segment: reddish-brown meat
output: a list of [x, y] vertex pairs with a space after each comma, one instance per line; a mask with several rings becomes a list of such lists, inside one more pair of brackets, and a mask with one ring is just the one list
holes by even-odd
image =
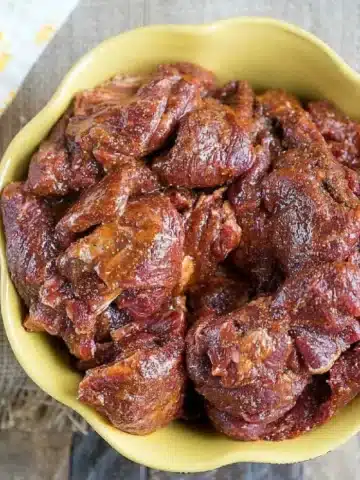
[[228, 313], [241, 307], [249, 301], [251, 288], [250, 284], [238, 276], [224, 270], [219, 269], [215, 274], [203, 283], [198, 283], [189, 289], [188, 294], [188, 300], [194, 317], [197, 318], [214, 313], [220, 315]]
[[1, 206], [6, 238], [6, 247], [8, 266], [13, 280], [18, 291], [28, 307], [37, 297], [41, 286], [47, 278], [51, 275], [58, 250], [54, 237], [54, 221], [50, 209], [43, 200], [36, 197], [32, 194], [25, 192], [23, 183], [17, 182], [7, 186], [2, 193], [1, 200]]
[[182, 406], [185, 386], [185, 374], [182, 355], [184, 342], [181, 338], [167, 341], [159, 341], [154, 335], [146, 334], [140, 334], [136, 339], [125, 344], [122, 350], [113, 363], [88, 370], [84, 379], [79, 385], [79, 399], [84, 402], [94, 407], [108, 418], [117, 428], [130, 433], [141, 435], [150, 433], [166, 425], [180, 414]]
[[117, 153], [134, 157], [141, 157], [161, 147], [172, 132], [180, 119], [186, 114], [201, 104], [201, 96], [211, 88], [214, 82], [214, 75], [200, 67], [195, 67], [190, 64], [163, 65], [149, 81], [140, 88], [125, 108], [114, 111], [114, 116], [105, 123], [98, 124], [90, 133], [90, 137], [97, 143], [112, 150]]
[[70, 114], [68, 111], [57, 123], [50, 133], [46, 140], [42, 142], [38, 150], [32, 157], [30, 163], [27, 180], [25, 186], [26, 190], [40, 196], [64, 196], [72, 189], [71, 184], [71, 180], [70, 161], [65, 138], [65, 131], [69, 120]]
[[160, 156], [153, 164], [153, 169], [165, 184], [192, 188], [215, 187], [228, 183], [248, 170], [254, 161], [252, 147], [250, 139], [252, 107], [249, 113], [245, 107], [248, 103], [247, 93], [241, 91], [245, 98], [239, 98], [237, 106], [233, 109], [212, 99], [206, 100], [203, 106], [189, 114], [181, 121], [175, 145], [165, 157]]
[[295, 406], [281, 418], [274, 422], [268, 424], [260, 423], [249, 423], [240, 418], [218, 410], [209, 404], [207, 410], [209, 417], [217, 429], [232, 438], [240, 440], [282, 440], [292, 438], [326, 422], [341, 408], [351, 401], [360, 391], [359, 369], [360, 365], [360, 349], [357, 345], [353, 350], [344, 353], [331, 370], [329, 381], [323, 376], [314, 376], [312, 382], [304, 389]]
[[290, 151], [279, 160], [274, 171], [266, 179], [263, 184], [263, 199], [265, 207], [270, 218], [270, 232], [271, 244], [274, 254], [288, 275], [299, 270], [307, 265], [318, 264], [322, 262], [346, 259], [357, 246], [360, 232], [360, 204], [357, 198], [349, 189], [344, 170], [331, 159], [323, 156], [316, 151], [295, 149]]
[[258, 289], [272, 290], [273, 286], [276, 262], [271, 244], [270, 231], [267, 213], [264, 208], [262, 200], [262, 183], [271, 166], [274, 155], [273, 146], [274, 140], [270, 132], [264, 132], [259, 144], [254, 149], [255, 162], [251, 169], [232, 184], [228, 191], [228, 198], [233, 208], [242, 233], [240, 244], [232, 256], [234, 262], [241, 270], [245, 274], [251, 277]]
[[269, 423], [251, 423], [246, 421], [242, 418], [231, 415], [226, 412], [218, 410], [210, 404], [207, 405], [207, 412], [211, 421], [217, 430], [234, 439], [241, 440], [282, 440], [295, 437], [319, 424], [319, 407], [328, 399], [330, 394], [329, 389], [323, 377], [313, 377], [313, 382], [307, 385], [299, 397], [295, 406], [276, 421]]
[[118, 103], [110, 102], [102, 108], [97, 109], [89, 116], [79, 115], [71, 118], [67, 130], [68, 145], [71, 153], [72, 161], [72, 184], [75, 189], [85, 188], [93, 184], [98, 180], [102, 170], [101, 165], [107, 171], [117, 165], [121, 165], [137, 157], [142, 157], [158, 149], [164, 145], [176, 126], [181, 117], [202, 103], [201, 97], [214, 82], [214, 76], [200, 67], [189, 64], [177, 64], [170, 66], [163, 66], [149, 78], [148, 82], [141, 86], [131, 98], [122, 98]]
[[96, 225], [109, 222], [123, 214], [129, 197], [133, 195], [137, 195], [151, 192], [158, 189], [159, 185], [156, 178], [146, 166], [142, 162], [138, 161], [131, 165], [130, 164], [117, 169], [110, 173], [94, 186], [86, 190], [77, 202], [67, 211], [66, 215], [62, 217], [56, 228], [58, 235], [64, 245], [69, 244], [72, 238], [72, 233], [81, 233]]
[[296, 346], [310, 372], [317, 374], [327, 372], [332, 366], [341, 353], [354, 343], [360, 340], [360, 325], [358, 321], [360, 314], [360, 267], [351, 262], [335, 262], [324, 264], [315, 268], [304, 270], [287, 280], [276, 296], [272, 306], [275, 318], [282, 318], [286, 313], [290, 318], [291, 333], [295, 341]]
[[358, 169], [360, 166], [360, 125], [349, 118], [334, 107], [333, 105], [326, 101], [317, 101], [308, 103], [308, 110], [313, 121], [328, 144], [335, 159], [344, 165], [353, 169]]
[[281, 128], [281, 140], [282, 148], [288, 151], [279, 155], [279, 150], [275, 142], [275, 149], [270, 137], [263, 132], [254, 167], [229, 190], [229, 197], [243, 231], [242, 243], [234, 256], [235, 263], [242, 269], [253, 275], [260, 286], [269, 283], [278, 262], [286, 275], [290, 275], [308, 265], [340, 259], [346, 259], [356, 247], [360, 233], [359, 210], [360, 204], [350, 185], [353, 181], [346, 170], [334, 160], [323, 138], [308, 114], [294, 98], [281, 91], [268, 91], [257, 100], [266, 116]]
[[182, 223], [178, 213], [167, 198], [159, 194], [140, 197], [129, 202], [123, 216], [99, 227], [90, 234], [75, 242], [59, 257], [58, 264], [64, 275], [75, 282], [83, 273], [95, 271], [98, 276], [110, 289], [149, 288], [164, 286], [170, 289], [174, 288], [179, 280], [182, 257], [183, 233]]
[[74, 110], [74, 116], [86, 116], [91, 115], [100, 109], [106, 106], [126, 104], [129, 100], [137, 91], [145, 80], [145, 77], [139, 76], [132, 76], [116, 75], [114, 78], [94, 88], [82, 91], [75, 95]]
[[189, 283], [203, 282], [216, 272], [217, 266], [220, 262], [224, 261], [228, 254], [238, 246], [241, 235], [241, 230], [236, 221], [234, 213], [229, 203], [223, 200], [223, 189], [220, 189], [209, 195], [202, 194], [197, 201], [193, 209], [188, 212], [185, 225], [185, 254], [188, 261], [187, 267], [189, 271], [188, 278]]
[[263, 297], [233, 312], [223, 316], [209, 316], [196, 322], [187, 334], [187, 365], [188, 373], [198, 391], [216, 408], [236, 416], [240, 416], [250, 423], [271, 422], [280, 417], [294, 406], [297, 399], [308, 382], [309, 378], [307, 374], [301, 371], [299, 364], [295, 360], [296, 356], [291, 338], [288, 333], [288, 322], [286, 317], [275, 322], [271, 315], [271, 298]]
[[247, 81], [234, 81], [216, 89], [214, 74], [199, 66], [182, 62], [162, 65], [142, 77], [115, 77], [99, 86], [77, 94], [74, 102], [31, 158], [28, 179], [5, 187], [1, 200], [10, 274], [29, 311], [23, 323], [27, 331], [47, 333], [62, 338], [80, 371], [86, 372], [79, 389], [79, 398], [106, 416], [117, 427], [129, 433], [148, 434], [178, 417], [197, 422], [206, 412], [216, 429], [233, 438], [244, 440], [284, 440], [324, 423], [360, 392], [360, 211], [359, 126], [325, 102], [312, 102], [305, 110], [298, 99], [283, 91], [269, 90], [257, 97]]
[[[159, 195], [142, 196], [129, 202], [124, 214], [112, 222], [99, 226], [90, 234], [71, 244], [65, 252], [58, 257], [58, 268], [63, 275], [70, 280], [79, 298], [73, 301], [67, 308], [67, 314], [75, 322], [78, 333], [93, 329], [97, 316], [126, 289], [128, 299], [131, 292], [143, 295], [141, 300], [137, 297], [131, 302], [126, 302], [126, 295], [119, 298], [119, 305], [144, 315], [154, 312], [154, 306], [152, 301], [147, 300], [147, 296], [153, 297], [154, 284], [161, 292], [162, 302], [180, 282], [183, 253], [183, 225], [179, 214], [165, 196]], [[149, 312], [143, 311], [148, 304]]]

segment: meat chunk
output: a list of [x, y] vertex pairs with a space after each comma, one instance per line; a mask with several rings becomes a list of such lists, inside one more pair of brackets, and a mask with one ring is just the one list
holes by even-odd
[[240, 418], [218, 410], [208, 403], [208, 415], [217, 429], [232, 438], [240, 440], [256, 440], [260, 439], [277, 441], [296, 437], [309, 430], [326, 422], [341, 408], [351, 401], [360, 391], [359, 366], [359, 345], [344, 353], [330, 371], [330, 377], [327, 381], [325, 376], [314, 376], [312, 381], [304, 390], [297, 401], [296, 405], [282, 417], [276, 421], [268, 424], [260, 423], [249, 423]]
[[247, 303], [249, 299], [251, 288], [249, 283], [243, 279], [223, 269], [219, 269], [215, 274], [203, 283], [199, 283], [190, 288], [188, 292], [188, 300], [194, 317], [199, 317], [211, 314], [223, 315], [241, 307]]
[[182, 407], [185, 384], [185, 374], [182, 357], [184, 341], [180, 338], [162, 342], [148, 334], [141, 334], [135, 340], [125, 344], [121, 352], [113, 363], [88, 370], [79, 387], [79, 399], [95, 408], [104, 415], [119, 429], [131, 433], [141, 435], [148, 434], [166, 425], [179, 415]]
[[69, 111], [62, 116], [50, 133], [46, 140], [41, 143], [39, 148], [31, 158], [28, 174], [28, 178], [25, 185], [26, 190], [39, 196], [63, 196], [67, 194], [71, 191], [71, 178], [69, 154], [66, 145], [65, 132], [69, 119]]
[[263, 284], [268, 285], [279, 264], [283, 273], [288, 276], [300, 270], [304, 267], [338, 259], [345, 260], [356, 247], [359, 236], [359, 201], [350, 187], [351, 180], [346, 170], [334, 160], [322, 136], [312, 121], [309, 115], [294, 98], [283, 92], [269, 91], [258, 98], [263, 112], [273, 122], [277, 122], [282, 131], [281, 148], [288, 151], [279, 154], [279, 149], [271, 140], [272, 135], [261, 133], [262, 139], [256, 149], [257, 154], [254, 167], [230, 188], [229, 197], [236, 213], [238, 222], [243, 230], [242, 241], [234, 257], [235, 263], [243, 270], [249, 270], [261, 288]]
[[[147, 304], [153, 312], [153, 300], [149, 300], [156, 285], [158, 295], [165, 299], [180, 282], [181, 269], [183, 254], [183, 226], [179, 214], [164, 195], [142, 196], [129, 202], [124, 214], [112, 222], [99, 226], [90, 234], [71, 244], [65, 252], [59, 256], [57, 262], [60, 272], [70, 280], [81, 301], [75, 300], [67, 310], [68, 315], [76, 322], [78, 333], [93, 328], [96, 317], [113, 301], [120, 295], [118, 304], [142, 315], [149, 314], [143, 309]], [[132, 301], [128, 301], [132, 295]]]
[[168, 300], [171, 293], [166, 287], [161, 286], [157, 287], [149, 288], [145, 290], [133, 288], [130, 288], [121, 292], [116, 301], [118, 308], [123, 309], [134, 319], [141, 319], [152, 315], [161, 309]]
[[181, 213], [185, 213], [189, 211], [193, 207], [197, 197], [196, 193], [189, 189], [173, 187], [170, 187], [165, 190], [165, 194], [170, 200], [176, 209]]
[[275, 315], [281, 317], [286, 313], [290, 316], [292, 326], [310, 326], [321, 328], [324, 332], [335, 333], [341, 333], [352, 322], [353, 318], [360, 316], [360, 267], [350, 262], [335, 262], [324, 264], [318, 267], [304, 270], [298, 274], [288, 279], [275, 297], [273, 304]]
[[67, 315], [66, 309], [69, 302], [73, 301], [74, 297], [74, 293], [70, 285], [65, 279], [55, 273], [45, 281], [40, 289], [37, 301], [32, 303], [29, 313], [24, 322], [24, 326], [28, 331], [35, 332], [44, 332], [61, 337], [66, 344], [71, 354], [82, 360], [90, 360], [94, 355], [96, 347], [94, 336], [94, 332], [76, 332], [74, 324]]
[[216, 79], [214, 73], [206, 69], [199, 65], [188, 62], [177, 62], [158, 65], [156, 70], [160, 76], [171, 76], [176, 75], [183, 78], [187, 81], [195, 84], [199, 89], [201, 97], [211, 94], [214, 88]]
[[308, 103], [308, 110], [313, 121], [323, 136], [336, 160], [349, 168], [356, 169], [360, 168], [360, 125], [350, 119], [334, 107], [333, 105], [326, 101], [317, 101]]
[[304, 110], [298, 100], [293, 96], [282, 90], [269, 90], [258, 97], [258, 99], [266, 116], [276, 121], [281, 129], [282, 140], [283, 146], [287, 149], [310, 146], [327, 151], [327, 147], [323, 137], [312, 121], [309, 113]]
[[200, 67], [196, 67], [189, 64], [175, 64], [173, 65], [163, 65], [137, 92], [130, 102], [123, 109], [113, 109], [107, 121], [97, 123], [90, 131], [89, 135], [93, 142], [99, 147], [110, 149], [114, 154], [120, 154], [132, 157], [142, 157], [162, 147], [167, 139], [183, 116], [201, 104], [201, 97], [214, 84], [214, 75]]
[[123, 214], [129, 197], [133, 195], [148, 193], [157, 189], [159, 185], [156, 178], [146, 166], [142, 162], [138, 161], [131, 165], [127, 165], [110, 173], [94, 186], [84, 192], [80, 198], [67, 212], [62, 218], [56, 227], [57, 232], [63, 244], [67, 245], [72, 238], [71, 233], [80, 233], [85, 231], [94, 226], [112, 221]]
[[248, 170], [254, 162], [250, 134], [251, 122], [243, 109], [236, 111], [229, 107], [220, 103], [213, 99], [205, 100], [203, 106], [190, 113], [181, 121], [174, 147], [170, 151], [165, 157], [160, 156], [153, 163], [153, 169], [160, 177], [161, 181], [169, 185], [174, 185], [192, 188], [199, 188], [220, 186], [228, 183]]
[[71, 164], [70, 168], [71, 172], [71, 183], [73, 190], [78, 191], [87, 188], [93, 185], [102, 178], [104, 168], [96, 160], [93, 153], [94, 144], [89, 136], [89, 132], [93, 125], [98, 122], [102, 122], [111, 117], [112, 111], [122, 107], [112, 106], [94, 113], [92, 116], [72, 116], [69, 121], [66, 131], [66, 136], [67, 146], [70, 156]]
[[132, 76], [116, 75], [115, 77], [94, 88], [81, 91], [75, 96], [74, 109], [74, 116], [86, 116], [91, 115], [103, 107], [114, 105], [125, 105], [137, 91], [145, 80], [145, 78], [141, 76]]
[[222, 200], [223, 190], [219, 189], [210, 195], [202, 194], [197, 201], [193, 209], [188, 212], [185, 227], [185, 254], [192, 265], [190, 269], [191, 273], [189, 281], [190, 283], [202, 282], [215, 273], [218, 264], [223, 261], [232, 250], [236, 248], [239, 243], [241, 235], [241, 231], [236, 222], [235, 216], [229, 203]]
[[329, 261], [346, 259], [357, 246], [360, 230], [360, 204], [348, 186], [343, 169], [330, 159], [322, 157], [318, 152], [310, 151], [291, 150], [279, 160], [277, 167], [268, 177], [263, 184], [263, 195], [265, 207], [271, 218], [271, 233], [272, 245], [275, 255], [283, 267], [284, 271], [288, 274], [295, 272], [308, 265]]
[[303, 270], [286, 281], [276, 296], [272, 305], [275, 318], [287, 314], [290, 318], [291, 334], [295, 340], [296, 346], [310, 372], [317, 374], [327, 372], [340, 355], [344, 351], [352, 344], [360, 340], [360, 325], [358, 321], [360, 314], [360, 267], [350, 262], [334, 262]]
[[117, 102], [111, 102], [100, 108], [95, 109], [90, 116], [78, 115], [71, 118], [67, 130], [68, 145], [72, 159], [72, 184], [75, 189], [81, 189], [96, 183], [104, 168], [106, 172], [116, 165], [127, 163], [133, 158], [142, 157], [163, 146], [173, 131], [181, 117], [196, 107], [202, 102], [201, 95], [206, 93], [208, 87], [214, 80], [213, 75], [198, 67], [192, 68], [190, 64], [180, 64], [180, 66], [163, 66], [142, 85], [131, 98]]
[[6, 239], [6, 247], [8, 266], [15, 285], [20, 295], [28, 306], [37, 298], [41, 286], [52, 272], [58, 249], [54, 236], [54, 221], [50, 209], [43, 200], [36, 197], [32, 194], [25, 192], [23, 182], [9, 184], [4, 190], [1, 197], [1, 207]]
[[238, 247], [232, 256], [233, 261], [243, 273], [251, 277], [258, 290], [271, 290], [273, 287], [276, 262], [271, 244], [270, 229], [268, 223], [268, 215], [264, 208], [262, 200], [262, 183], [271, 167], [275, 154], [273, 147], [274, 139], [270, 132], [266, 132], [260, 140], [254, 151], [255, 161], [251, 169], [230, 186], [228, 193], [228, 198], [233, 208], [242, 233], [240, 243]]
[[276, 321], [271, 317], [271, 298], [263, 297], [241, 308], [223, 316], [209, 316], [196, 322], [187, 334], [187, 365], [188, 373], [198, 391], [217, 409], [242, 418], [251, 423], [269, 423], [279, 418], [294, 406], [298, 397], [309, 381], [309, 377], [294, 360], [297, 356], [291, 338], [288, 333], [288, 323], [286, 317]]
[[313, 381], [305, 387], [298, 399], [295, 406], [276, 421], [267, 424], [263, 422], [255, 423], [251, 423], [246, 421], [241, 417], [234, 416], [224, 411], [220, 411], [210, 404], [207, 405], [207, 412], [211, 421], [217, 430], [234, 439], [239, 440], [282, 440], [295, 437], [319, 424], [319, 408], [330, 396], [329, 389], [325, 381], [322, 377], [313, 377]]
[[95, 271], [101, 280], [110, 288], [153, 288], [154, 285], [174, 288], [179, 280], [182, 257], [183, 234], [182, 223], [178, 213], [167, 198], [160, 194], [140, 197], [129, 202], [125, 211], [124, 215], [110, 223], [104, 224], [85, 237], [72, 244], [59, 258], [58, 264], [64, 275], [75, 282], [81, 274], [91, 271]]

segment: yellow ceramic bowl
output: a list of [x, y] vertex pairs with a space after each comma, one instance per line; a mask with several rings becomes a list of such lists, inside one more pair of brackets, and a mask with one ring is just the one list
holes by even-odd
[[[360, 76], [348, 66], [327, 46], [315, 37], [298, 28], [275, 20], [263, 18], [237, 18], [202, 26], [152, 26], [131, 31], [105, 41], [82, 58], [71, 70], [45, 108], [14, 138], [2, 160], [0, 170], [0, 188], [25, 176], [30, 155], [67, 107], [76, 91], [97, 85], [118, 72], [136, 72], [150, 69], [159, 62], [188, 61], [196, 62], [216, 72], [221, 82], [231, 79], [247, 79], [258, 88], [281, 87], [308, 98], [328, 98], [351, 116], [360, 118]], [[6, 263], [4, 238], [1, 232], [1, 309], [7, 335], [18, 360], [29, 376], [48, 394], [78, 412], [116, 450], [133, 461], [162, 470], [188, 472], [204, 471], [232, 463], [246, 461], [280, 463], [303, 461], [323, 454], [343, 443], [360, 429], [360, 397], [356, 399], [327, 424], [298, 438], [281, 442], [237, 442], [215, 433], [198, 430], [177, 422], [147, 437], [132, 436], [115, 429], [92, 409], [80, 403], [76, 397], [80, 375], [70, 368], [66, 357], [54, 347], [49, 336], [26, 333], [21, 326], [23, 313], [18, 296], [10, 279]]]

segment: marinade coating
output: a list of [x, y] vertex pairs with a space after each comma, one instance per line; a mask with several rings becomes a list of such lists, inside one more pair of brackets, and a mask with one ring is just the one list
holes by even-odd
[[[355, 194], [356, 182], [349, 174], [349, 170], [338, 163], [333, 157], [323, 137], [309, 115], [295, 98], [283, 91], [268, 91], [257, 98], [263, 115], [277, 127], [266, 134], [266, 129], [260, 135], [254, 167], [229, 189], [229, 199], [236, 213], [238, 222], [243, 230], [243, 236], [238, 249], [234, 255], [234, 262], [243, 270], [247, 270], [255, 278], [261, 289], [262, 284], [269, 284], [275, 269], [280, 268], [284, 276], [289, 276], [307, 266], [329, 261], [344, 260], [356, 249], [359, 236], [359, 200]], [[275, 145], [271, 138], [280, 129], [280, 145]]]
[[143, 162], [137, 160], [137, 162], [115, 169], [107, 175], [95, 185], [85, 191], [60, 220], [56, 226], [56, 231], [63, 244], [69, 244], [73, 237], [72, 233], [81, 233], [96, 225], [109, 222], [123, 214], [129, 197], [151, 192], [157, 190], [159, 186], [157, 179]]
[[200, 195], [193, 208], [186, 213], [185, 228], [185, 240], [184, 249], [186, 257], [189, 263], [188, 267], [191, 271], [188, 280], [190, 284], [201, 282], [208, 279], [216, 270], [219, 263], [225, 260], [229, 253], [238, 246], [241, 236], [241, 230], [236, 221], [234, 213], [229, 203], [223, 199], [224, 190], [220, 189], [209, 195], [203, 194]]
[[307, 106], [310, 116], [327, 143], [335, 159], [349, 168], [357, 170], [360, 166], [360, 125], [350, 119], [329, 102], [324, 100], [320, 101], [310, 102]]
[[75, 361], [76, 368], [86, 374], [79, 387], [79, 398], [103, 414], [117, 428], [135, 434], [148, 434], [177, 418], [198, 421], [207, 413], [215, 428], [236, 440], [284, 440], [324, 423], [360, 392], [360, 241], [359, 125], [322, 100], [303, 106], [297, 98], [281, 90], [269, 90], [257, 96], [247, 81], [232, 81], [217, 89], [213, 73], [197, 65], [184, 62], [159, 65], [154, 71], [138, 77], [118, 76], [96, 87], [77, 94], [73, 103], [32, 156], [27, 181], [13, 183], [4, 189], [1, 200], [10, 274], [28, 309], [23, 328], [33, 332], [44, 332], [62, 339]]
[[27, 180], [25, 186], [26, 190], [36, 195], [45, 197], [50, 196], [63, 196], [69, 193], [72, 189], [71, 166], [69, 154], [66, 143], [65, 133], [70, 116], [70, 111], [67, 111], [60, 119], [53, 128], [47, 138], [41, 143], [39, 148], [33, 155], [30, 162]]
[[240, 440], [270, 440], [277, 441], [296, 437], [305, 432], [328, 421], [338, 410], [350, 402], [360, 391], [359, 365], [360, 359], [360, 349], [357, 345], [355, 348], [344, 353], [334, 365], [330, 372], [329, 380], [324, 376], [314, 376], [312, 381], [303, 391], [294, 407], [281, 418], [274, 422], [267, 424], [262, 423], [253, 424], [245, 421], [241, 418], [232, 416], [223, 411], [219, 411], [211, 405], [207, 404], [207, 412], [216, 429], [232, 438]]
[[182, 409], [186, 379], [183, 358], [184, 345], [183, 334], [183, 320], [178, 317], [173, 324], [163, 326], [161, 321], [156, 323], [151, 331], [139, 333], [136, 337], [125, 338], [119, 346], [120, 352], [112, 363], [88, 370], [79, 387], [79, 399], [95, 408], [104, 415], [118, 428], [127, 432], [139, 435], [145, 435], [165, 426], [172, 420], [180, 416]]
[[360, 230], [360, 204], [357, 198], [349, 188], [343, 168], [332, 159], [311, 149], [307, 150], [294, 149], [289, 151], [280, 158], [275, 168], [263, 182], [263, 202], [269, 217], [268, 221], [272, 248], [277, 259], [288, 276], [307, 266], [329, 261], [345, 260], [357, 246]]
[[40, 287], [52, 273], [56, 257], [58, 253], [58, 247], [54, 233], [54, 221], [51, 210], [44, 200], [26, 192], [22, 182], [16, 182], [6, 186], [1, 195], [1, 208], [6, 240], [7, 261], [12, 279], [20, 295], [28, 306], [37, 299]]
[[189, 289], [187, 293], [188, 302], [195, 318], [215, 313], [221, 315], [235, 310], [248, 302], [252, 289], [250, 283], [236, 275], [223, 269], [219, 269], [215, 274], [202, 283], [198, 283]]
[[91, 115], [98, 110], [107, 106], [116, 105], [121, 105], [126, 104], [137, 91], [146, 79], [144, 76], [134, 76], [116, 75], [116, 76], [100, 85], [96, 87], [79, 92], [75, 96], [73, 112], [74, 116], [86, 116]]
[[[67, 313], [75, 323], [78, 332], [87, 331], [95, 326], [96, 316], [103, 312], [109, 304], [118, 298], [117, 303], [120, 308], [126, 308], [136, 316], [144, 316], [153, 313], [180, 283], [183, 255], [184, 232], [182, 219], [167, 197], [161, 194], [148, 195], [144, 195], [129, 201], [123, 215], [109, 223], [98, 226], [93, 232], [74, 242], [57, 258], [58, 269], [71, 283], [79, 299], [74, 300], [67, 308]], [[161, 296], [162, 302], [158, 302]]]
[[267, 212], [264, 208], [262, 198], [262, 184], [271, 167], [274, 156], [274, 138], [268, 130], [264, 132], [254, 150], [255, 162], [249, 170], [229, 187], [227, 196], [236, 216], [237, 221], [241, 229], [242, 234], [239, 246], [232, 255], [232, 260], [243, 273], [251, 277], [258, 290], [271, 290], [273, 285], [276, 262], [271, 244], [270, 231]]
[[311, 373], [318, 374], [328, 372], [340, 354], [352, 344], [360, 340], [360, 325], [358, 319], [360, 315], [360, 267], [351, 261], [347, 262], [340, 262], [326, 263], [320, 266], [306, 269], [288, 279], [284, 284], [275, 297], [272, 305], [274, 318], [280, 318], [285, 314], [289, 315], [290, 321], [291, 334], [295, 341], [296, 348], [301, 355], [304, 363]]
[[248, 170], [252, 165], [254, 160], [250, 134], [251, 130], [252, 108], [254, 94], [247, 82], [242, 82], [238, 87], [233, 109], [213, 99], [205, 100], [202, 106], [190, 113], [181, 120], [174, 146], [167, 155], [158, 157], [153, 163], [153, 169], [165, 184], [194, 188], [214, 187], [223, 185], [228, 183]]
[[187, 367], [188, 373], [196, 388], [207, 400], [218, 409], [233, 415], [240, 416], [250, 423], [268, 423], [277, 419], [294, 406], [298, 397], [309, 381], [309, 375], [303, 371], [297, 361], [294, 346], [288, 331], [288, 319], [285, 317], [275, 322], [271, 314], [271, 298], [263, 297], [248, 304], [243, 307], [223, 316], [208, 316], [198, 320], [191, 328], [187, 336]]

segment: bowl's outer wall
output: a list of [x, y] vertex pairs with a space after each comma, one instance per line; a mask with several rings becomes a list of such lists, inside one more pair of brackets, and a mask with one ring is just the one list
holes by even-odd
[[[134, 30], [105, 41], [79, 61], [68, 74], [48, 104], [13, 140], [3, 158], [0, 169], [0, 189], [11, 181], [24, 178], [30, 155], [69, 104], [76, 91], [96, 85], [117, 73], [135, 73], [148, 70], [161, 62], [190, 61], [198, 63], [214, 71], [222, 82], [232, 79], [247, 79], [259, 89], [275, 87], [285, 88], [305, 98], [328, 98], [353, 118], [360, 118], [360, 81], [358, 75], [321, 41], [297, 28], [271, 19], [239, 18], [202, 26], [155, 26]], [[80, 403], [76, 398], [80, 376], [70, 368], [67, 357], [53, 346], [53, 342], [47, 335], [26, 333], [21, 324], [24, 313], [6, 267], [4, 234], [1, 230], [0, 242], [1, 276], [1, 310], [7, 334], [17, 359], [31, 378], [47, 393], [80, 413], [104, 439], [108, 441], [116, 450], [132, 460], [157, 469], [182, 472], [195, 472], [208, 470], [239, 461], [282, 463], [301, 461], [323, 454], [341, 444], [360, 429], [360, 398], [356, 399], [327, 424], [296, 439], [280, 442], [236, 442], [216, 433], [197, 430], [177, 422], [147, 437], [132, 436], [115, 429], [92, 409]]]

